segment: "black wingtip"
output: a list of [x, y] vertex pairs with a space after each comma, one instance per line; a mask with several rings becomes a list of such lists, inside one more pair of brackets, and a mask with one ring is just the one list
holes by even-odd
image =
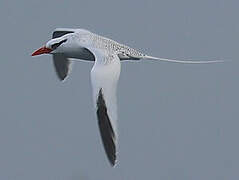
[[70, 33], [75, 33], [72, 31], [54, 31], [52, 35], [53, 40], [55, 38], [57, 38]]
[[114, 161], [110, 161], [111, 166], [114, 167], [116, 166], [116, 161], [117, 163], [116, 158]]
[[111, 166], [114, 167], [116, 166], [117, 158], [116, 157], [116, 153], [114, 153], [112, 157], [111, 155], [110, 158], [107, 154], [107, 156]]
[[63, 76], [57, 73], [59, 80], [62, 82], [66, 79], [67, 75]]
[[103, 95], [102, 90], [103, 89], [100, 89], [97, 102], [97, 111], [98, 123], [100, 131], [101, 137], [104, 147], [106, 153], [109, 161], [112, 167], [114, 167], [116, 164], [116, 149], [115, 138], [115, 134], [112, 127], [107, 111], [107, 109]]

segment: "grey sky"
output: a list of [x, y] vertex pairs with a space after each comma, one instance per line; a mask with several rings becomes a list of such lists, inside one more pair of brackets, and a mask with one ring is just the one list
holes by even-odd
[[[238, 10], [239, 2], [231, 0], [203, 0], [199, 1], [185, 0], [140, 0], [134, 1], [122, 0], [118, 1], [96, 0], [81, 1], [75, 0], [62, 2], [45, 0], [37, 1], [24, 0], [20, 1], [11, 1], [1, 0], [0, 7], [1, 37], [0, 49], [1, 53], [0, 70], [0, 179], [15, 180], [76, 180], [80, 179], [95, 180], [143, 180], [147, 179], [176, 180], [213, 180], [238, 179], [239, 175], [238, 109], [239, 105], [238, 64], [238, 47], [239, 37]], [[42, 45], [51, 37], [51, 32], [57, 27], [63, 27], [84, 28], [113, 39], [154, 56], [183, 59], [228, 59], [233, 61], [222, 64], [192, 65], [186, 65], [152, 61], [145, 60], [138, 63], [126, 62], [122, 63], [122, 71], [118, 91], [120, 147], [119, 158], [119, 165], [115, 168], [111, 168], [104, 153], [103, 147], [101, 143], [91, 97], [90, 74], [92, 63], [86, 62], [75, 63], [70, 78], [64, 83], [59, 82], [53, 68], [50, 55], [32, 58], [30, 54]]]

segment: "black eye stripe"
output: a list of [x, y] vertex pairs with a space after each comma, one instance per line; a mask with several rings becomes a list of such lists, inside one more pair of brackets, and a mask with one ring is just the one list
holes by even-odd
[[58, 43], [56, 43], [52, 45], [51, 46], [52, 49], [56, 49], [58, 47], [63, 43], [67, 41], [67, 39], [65, 39], [63, 40]]

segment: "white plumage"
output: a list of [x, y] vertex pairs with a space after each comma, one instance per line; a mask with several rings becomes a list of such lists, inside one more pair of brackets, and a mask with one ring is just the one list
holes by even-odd
[[47, 42], [45, 46], [39, 49], [32, 54], [32, 56], [39, 55], [44, 53], [53, 54], [53, 60], [56, 72], [60, 80], [64, 80], [68, 75], [70, 71], [70, 62], [69, 58], [79, 59], [89, 61], [95, 61], [94, 65], [91, 71], [91, 80], [93, 92], [93, 100], [96, 111], [101, 136], [105, 151], [112, 166], [114, 166], [116, 162], [117, 144], [118, 135], [117, 130], [117, 102], [116, 93], [118, 80], [120, 75], [121, 61], [126, 60], [133, 60], [148, 59], [180, 63], [208, 63], [223, 62], [219, 60], [213, 61], [193, 61], [177, 60], [153, 57], [154, 56], [149, 56], [134, 49], [105, 37], [93, 33], [87, 30], [81, 29], [58, 28], [53, 32], [53, 36], [51, 40]]

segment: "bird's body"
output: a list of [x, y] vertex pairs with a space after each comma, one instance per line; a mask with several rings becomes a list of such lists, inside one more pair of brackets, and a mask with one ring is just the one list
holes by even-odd
[[97, 118], [101, 136], [106, 154], [112, 166], [114, 166], [116, 162], [117, 146], [117, 105], [116, 93], [118, 80], [120, 75], [121, 63], [122, 60], [131, 60], [150, 59], [180, 63], [205, 63], [222, 62], [220, 61], [184, 61], [153, 57], [144, 54], [134, 49], [110, 39], [93, 33], [87, 30], [81, 29], [77, 29], [59, 28], [54, 31], [52, 39], [43, 47], [34, 52], [31, 56], [39, 55], [45, 53], [52, 54], [55, 69], [60, 80], [64, 80], [69, 74], [71, 61], [69, 58], [74, 58], [89, 61], [95, 61], [91, 73], [91, 79], [93, 91], [93, 100], [96, 111]]
[[[96, 34], [91, 32], [87, 30], [80, 29], [76, 29], [75, 31], [74, 29], [74, 33], [68, 33], [64, 35], [72, 40], [72, 42], [77, 42], [79, 43], [77, 44], [82, 46], [83, 44], [86, 49], [86, 46], [91, 48], [100, 49], [109, 52], [114, 53], [112, 52], [117, 53], [117, 54], [121, 60], [125, 60], [140, 59], [145, 57], [146, 56], [142, 53], [134, 49], [110, 39]], [[82, 53], [83, 54], [81, 49], [77, 48], [77, 46], [72, 46], [69, 52], [65, 53], [66, 56], [70, 58], [75, 58], [83, 60], [94, 61], [94, 60], [93, 56], [88, 55], [88, 57], [85, 53], [85, 57], [82, 57]], [[58, 37], [58, 39], [54, 39], [51, 43], [58, 40], [60, 40], [64, 37], [60, 36], [62, 37]]]
[[145, 57], [146, 56], [142, 53], [136, 50], [125, 45], [119, 43], [115, 41], [108, 38], [103, 37], [99, 35], [90, 32], [86, 35], [86, 39], [90, 40], [92, 42], [91, 46], [94, 48], [101, 49], [107, 51], [111, 53], [116, 53], [122, 60], [125, 59], [140, 59]]

